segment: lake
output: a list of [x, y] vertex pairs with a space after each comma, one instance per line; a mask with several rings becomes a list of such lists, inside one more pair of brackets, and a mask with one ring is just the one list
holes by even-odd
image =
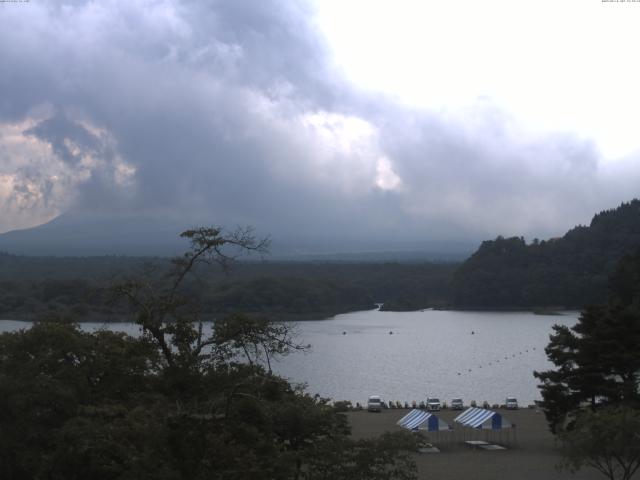
[[[544, 316], [526, 312], [472, 312], [448, 311], [386, 312], [372, 310], [339, 315], [330, 319], [296, 323], [300, 342], [312, 344], [311, 352], [293, 354], [274, 364], [274, 370], [294, 382], [307, 382], [307, 391], [338, 400], [365, 402], [369, 395], [380, 394], [385, 400], [422, 401], [429, 395], [448, 402], [455, 397], [462, 397], [466, 403], [472, 400], [502, 403], [507, 395], [516, 397], [523, 406], [540, 397], [532, 371], [551, 368], [544, 352], [553, 324], [574, 325], [577, 320], [578, 312], [566, 313], [560, 316]], [[4, 320], [0, 322], [0, 332], [24, 328], [29, 323]], [[135, 324], [106, 324], [109, 329], [136, 334], [139, 330]], [[100, 328], [103, 324], [85, 323], [82, 328], [89, 330]]]

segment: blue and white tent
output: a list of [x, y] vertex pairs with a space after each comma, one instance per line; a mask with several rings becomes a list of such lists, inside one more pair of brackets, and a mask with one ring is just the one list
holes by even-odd
[[497, 412], [480, 408], [471, 407], [466, 410], [455, 418], [454, 422], [458, 423], [466, 427], [485, 430], [500, 430], [514, 427], [514, 425]]
[[431, 432], [436, 432], [452, 429], [448, 424], [434, 415], [426, 411], [415, 409], [412, 410], [398, 421], [397, 424], [402, 427], [411, 430], [423, 430]]

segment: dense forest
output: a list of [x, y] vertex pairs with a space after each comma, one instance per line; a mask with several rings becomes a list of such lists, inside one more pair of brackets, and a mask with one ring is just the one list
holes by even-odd
[[[640, 247], [640, 200], [634, 200], [594, 216], [589, 226], [577, 226], [560, 238], [527, 243], [523, 237], [499, 238], [483, 242], [477, 251], [461, 265], [454, 263], [296, 262], [249, 260], [235, 263], [228, 272], [206, 267], [189, 284], [191, 293], [209, 317], [241, 311], [281, 319], [324, 318], [338, 313], [371, 308], [383, 302], [383, 309], [397, 311], [431, 308], [528, 309], [582, 308], [590, 303], [603, 302], [607, 295], [607, 279], [619, 259]], [[170, 259], [157, 257], [29, 257], [0, 253], [0, 319], [35, 319], [55, 316], [81, 321], [117, 321], [125, 318], [125, 308], [113, 298], [111, 286], [118, 281], [140, 278], [168, 270]]]
[[581, 308], [589, 304], [603, 302], [607, 296], [607, 280], [620, 258], [640, 248], [640, 201], [635, 199], [614, 209], [604, 211], [594, 216], [589, 226], [577, 226], [566, 233], [563, 237], [544, 241], [535, 240], [528, 245], [522, 237], [502, 238], [483, 242], [479, 249], [456, 271], [452, 285], [452, 304], [458, 308]]
[[[448, 302], [450, 281], [457, 264], [445, 263], [346, 263], [245, 261], [234, 264], [228, 273], [214, 268], [203, 269], [197, 278], [190, 281], [191, 294], [196, 298], [206, 314], [212, 316], [239, 311], [267, 315], [281, 319], [322, 318], [343, 312], [372, 308], [377, 303], [384, 303], [386, 309], [405, 310], [444, 306]], [[61, 316], [79, 321], [117, 321], [124, 317], [125, 311], [120, 303], [114, 300], [111, 290], [113, 284], [124, 279], [139, 278], [165, 270], [169, 267], [169, 260], [164, 258], [106, 257], [30, 257], [0, 254], [0, 318], [21, 319], [43, 318]]]

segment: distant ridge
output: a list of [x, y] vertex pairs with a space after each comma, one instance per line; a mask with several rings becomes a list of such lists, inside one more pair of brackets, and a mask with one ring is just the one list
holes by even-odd
[[568, 231], [563, 237], [527, 244], [523, 237], [497, 238], [491, 241], [484, 241], [476, 252], [462, 264], [455, 274], [452, 286], [453, 304], [459, 308], [522, 308], [549, 307], [580, 308], [588, 304], [604, 302], [607, 292], [607, 278], [623, 255], [637, 251], [640, 247], [640, 200], [635, 199], [616, 208], [603, 211], [594, 216], [589, 226], [578, 226]]
[[[183, 231], [196, 225], [210, 225], [206, 222], [179, 220], [157, 216], [126, 216], [72, 212], [61, 215], [47, 223], [32, 228], [12, 231], [0, 235], [0, 250], [12, 254], [32, 256], [99, 256], [108, 255], [131, 256], [171, 256], [183, 254], [188, 244], [178, 236]], [[302, 238], [273, 239], [268, 259], [275, 261], [326, 262], [364, 263], [377, 262], [395, 262], [410, 263], [428, 261], [462, 261], [470, 255], [476, 246], [470, 242], [453, 242], [433, 241], [394, 243], [381, 240], [367, 243], [347, 242], [340, 238], [322, 239], [300, 237]], [[269, 232], [256, 232], [258, 236]]]
[[0, 235], [0, 251], [22, 255], [49, 256], [90, 256], [113, 255], [144, 256], [165, 256], [174, 255], [184, 251], [187, 244], [177, 235], [192, 225], [160, 218], [142, 217], [120, 217], [105, 215], [74, 214], [62, 214], [47, 223], [32, 228], [12, 231]]

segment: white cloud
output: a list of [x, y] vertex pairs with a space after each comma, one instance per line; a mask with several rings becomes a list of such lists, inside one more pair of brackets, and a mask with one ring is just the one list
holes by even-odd
[[402, 182], [400, 178], [394, 171], [391, 163], [387, 157], [381, 157], [377, 160], [376, 169], [377, 173], [375, 183], [381, 190], [396, 190], [401, 186]]
[[[0, 123], [0, 204], [3, 208], [3, 214], [0, 218], [0, 231], [29, 227], [52, 219], [73, 205], [79, 189], [95, 177], [112, 179], [115, 185], [131, 187], [136, 169], [127, 163], [115, 151], [115, 141], [105, 130], [91, 127], [90, 138], [96, 141], [96, 145], [82, 145], [77, 137], [67, 136], [65, 130], [43, 133], [42, 125], [47, 125], [56, 118], [30, 117], [22, 121]], [[55, 147], [57, 141], [64, 153]], [[80, 124], [73, 124], [81, 129]]]
[[327, 35], [337, 62], [357, 85], [394, 96], [409, 105], [447, 112], [466, 108], [480, 98], [487, 98], [502, 109], [516, 116], [525, 128], [547, 133], [557, 130], [568, 130], [593, 139], [609, 161], [640, 149], [640, 144], [634, 127], [640, 120], [640, 63], [634, 61], [640, 36], [640, 4], [576, 0], [523, 2], [507, 0], [461, 0], [456, 2], [403, 0], [385, 1], [354, 0], [349, 2], [323, 0], [317, 2], [319, 23]]

